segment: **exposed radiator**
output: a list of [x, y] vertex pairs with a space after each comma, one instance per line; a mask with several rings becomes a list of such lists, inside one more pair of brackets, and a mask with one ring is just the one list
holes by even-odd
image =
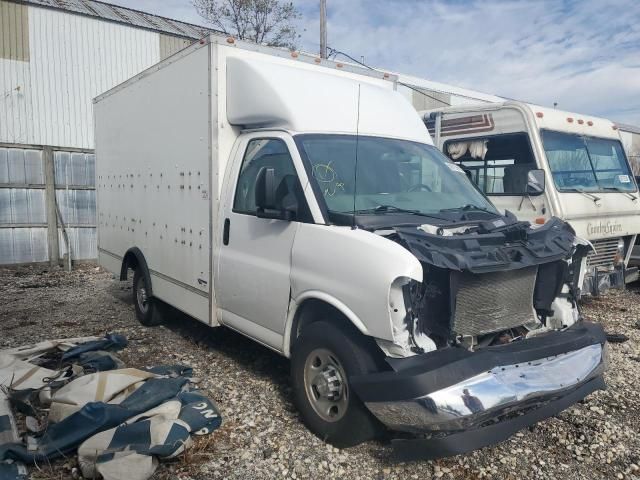
[[595, 249], [595, 252], [591, 252], [587, 257], [587, 264], [588, 268], [597, 267], [601, 269], [612, 269], [614, 265], [614, 260], [618, 250], [618, 243], [621, 238], [613, 238], [609, 239], [605, 239], [593, 241], [592, 243]]
[[456, 304], [456, 308], [453, 329], [457, 335], [474, 336], [503, 330], [523, 325], [536, 319], [535, 311], [533, 305], [533, 295], [537, 272], [537, 266], [510, 271], [476, 274], [465, 272], [461, 274]]

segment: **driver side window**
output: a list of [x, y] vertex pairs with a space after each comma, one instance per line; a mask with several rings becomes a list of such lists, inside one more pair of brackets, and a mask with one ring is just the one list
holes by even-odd
[[275, 173], [276, 195], [276, 205], [281, 208], [286, 202], [288, 196], [293, 196], [297, 199], [298, 207], [298, 212], [296, 220], [301, 221], [311, 222], [311, 216], [290, 154], [287, 145], [283, 140], [275, 138], [250, 139], [246, 149], [238, 177], [233, 206], [233, 212], [251, 215], [256, 215], [256, 206], [255, 199], [256, 181], [258, 173], [262, 167], [273, 168]]

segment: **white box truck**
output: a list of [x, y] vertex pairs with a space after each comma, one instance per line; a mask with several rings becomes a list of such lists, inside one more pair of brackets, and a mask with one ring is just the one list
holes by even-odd
[[393, 78], [298, 54], [210, 36], [95, 99], [99, 263], [125, 280], [132, 269], [136, 315], [145, 326], [158, 323], [158, 307], [166, 303], [211, 326], [228, 326], [291, 359], [293, 397], [305, 424], [320, 437], [338, 446], [355, 445], [387, 428], [417, 434], [397, 442], [399, 456], [450, 456], [499, 441], [522, 427], [553, 414], [604, 386], [605, 338], [602, 327], [582, 320], [576, 302], [576, 285], [587, 249], [566, 223], [554, 218], [535, 230], [512, 215], [502, 216], [458, 168], [434, 147], [419, 116], [398, 92]]
[[[515, 101], [445, 108], [421, 113], [438, 147], [468, 174], [481, 191], [486, 194], [499, 209], [512, 211], [521, 219], [540, 224], [553, 217], [558, 217], [568, 222], [580, 237], [591, 242], [595, 250], [588, 255], [582, 293], [596, 294], [610, 287], [624, 288], [624, 284], [638, 279], [638, 267], [628, 267], [631, 253], [640, 229], [640, 204], [637, 186], [615, 124], [608, 120]], [[537, 178], [538, 188], [527, 189], [527, 177]]]

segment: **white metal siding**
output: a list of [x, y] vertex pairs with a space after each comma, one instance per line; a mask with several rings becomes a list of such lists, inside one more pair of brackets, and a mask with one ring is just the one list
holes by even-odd
[[0, 133], [0, 142], [87, 148], [93, 148], [93, 127], [92, 98], [156, 63], [160, 60], [160, 35], [157, 33], [59, 11], [30, 6], [28, 15], [29, 31], [29, 61], [0, 59]]

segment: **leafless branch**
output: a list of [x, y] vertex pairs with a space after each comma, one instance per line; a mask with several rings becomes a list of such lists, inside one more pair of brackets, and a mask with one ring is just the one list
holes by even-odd
[[301, 15], [291, 2], [276, 0], [192, 0], [192, 3], [203, 20], [215, 28], [220, 30], [226, 34], [233, 35], [240, 39], [268, 45], [295, 49], [297, 40], [300, 38], [294, 22], [299, 19]]

